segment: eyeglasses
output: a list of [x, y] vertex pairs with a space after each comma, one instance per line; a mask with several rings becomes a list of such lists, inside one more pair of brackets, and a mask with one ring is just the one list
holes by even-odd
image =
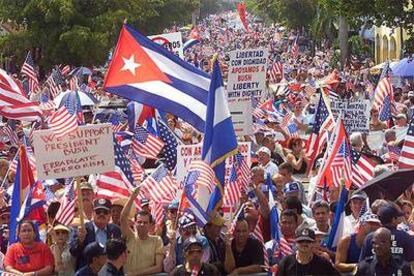
[[98, 215], [102, 215], [100, 214], [107, 215], [109, 214], [109, 211], [108, 210], [98, 209], [99, 210], [95, 210], [95, 213]]

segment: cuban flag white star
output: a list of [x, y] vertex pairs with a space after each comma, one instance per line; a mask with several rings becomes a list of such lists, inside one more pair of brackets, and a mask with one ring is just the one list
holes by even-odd
[[131, 74], [135, 76], [136, 73], [135, 72], [136, 68], [140, 67], [142, 65], [136, 62], [135, 61], [134, 55], [131, 55], [129, 59], [122, 57], [123, 61], [124, 61], [124, 65], [121, 69], [121, 71], [125, 71], [128, 70], [132, 73]]

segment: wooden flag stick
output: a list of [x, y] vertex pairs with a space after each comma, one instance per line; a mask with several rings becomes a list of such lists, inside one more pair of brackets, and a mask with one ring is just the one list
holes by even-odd
[[83, 201], [80, 184], [80, 178], [78, 177], [75, 178], [76, 184], [77, 193], [78, 205], [78, 210], [80, 221], [80, 226], [83, 227], [84, 227], [84, 212]]

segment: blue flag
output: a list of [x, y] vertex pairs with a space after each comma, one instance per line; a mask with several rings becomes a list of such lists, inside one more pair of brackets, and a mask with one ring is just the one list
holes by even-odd
[[342, 188], [339, 201], [336, 207], [334, 221], [331, 231], [329, 235], [327, 246], [330, 250], [332, 250], [336, 248], [340, 238], [341, 238], [343, 233], [344, 227], [345, 209], [346, 203], [348, 199], [348, 193], [349, 193], [346, 187], [342, 185]]
[[224, 92], [223, 82], [218, 61], [215, 61], [212, 76], [207, 103], [207, 109], [205, 129], [205, 133], [202, 151], [202, 159], [213, 168], [217, 179], [219, 183], [211, 195], [207, 211], [208, 213], [213, 210], [222, 197], [224, 192], [225, 159], [228, 157], [237, 153], [238, 147], [237, 141], [230, 113], [228, 107]]

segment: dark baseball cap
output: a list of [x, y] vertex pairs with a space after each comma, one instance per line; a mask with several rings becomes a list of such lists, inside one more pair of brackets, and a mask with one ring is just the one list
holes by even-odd
[[110, 211], [112, 205], [110, 201], [110, 200], [103, 198], [99, 198], [94, 201], [94, 210], [103, 209]]
[[102, 255], [106, 255], [106, 251], [104, 247], [97, 242], [92, 242], [85, 247], [83, 251], [84, 257], [88, 260], [88, 264], [94, 257], [98, 257]]
[[382, 224], [387, 224], [391, 222], [393, 218], [397, 218], [403, 216], [404, 214], [394, 206], [392, 204], [388, 204], [388, 205], [381, 207], [378, 211], [378, 216]]
[[354, 191], [351, 196], [350, 199], [351, 200], [353, 199], [357, 199], [364, 200], [368, 198], [367, 194], [363, 191]]
[[312, 229], [308, 228], [301, 228], [303, 229], [298, 229], [295, 234], [295, 241], [298, 242], [303, 241], [307, 241], [314, 242], [315, 240], [315, 233]]
[[150, 204], [150, 203], [149, 199], [145, 198], [141, 199], [141, 205], [142, 207]]

